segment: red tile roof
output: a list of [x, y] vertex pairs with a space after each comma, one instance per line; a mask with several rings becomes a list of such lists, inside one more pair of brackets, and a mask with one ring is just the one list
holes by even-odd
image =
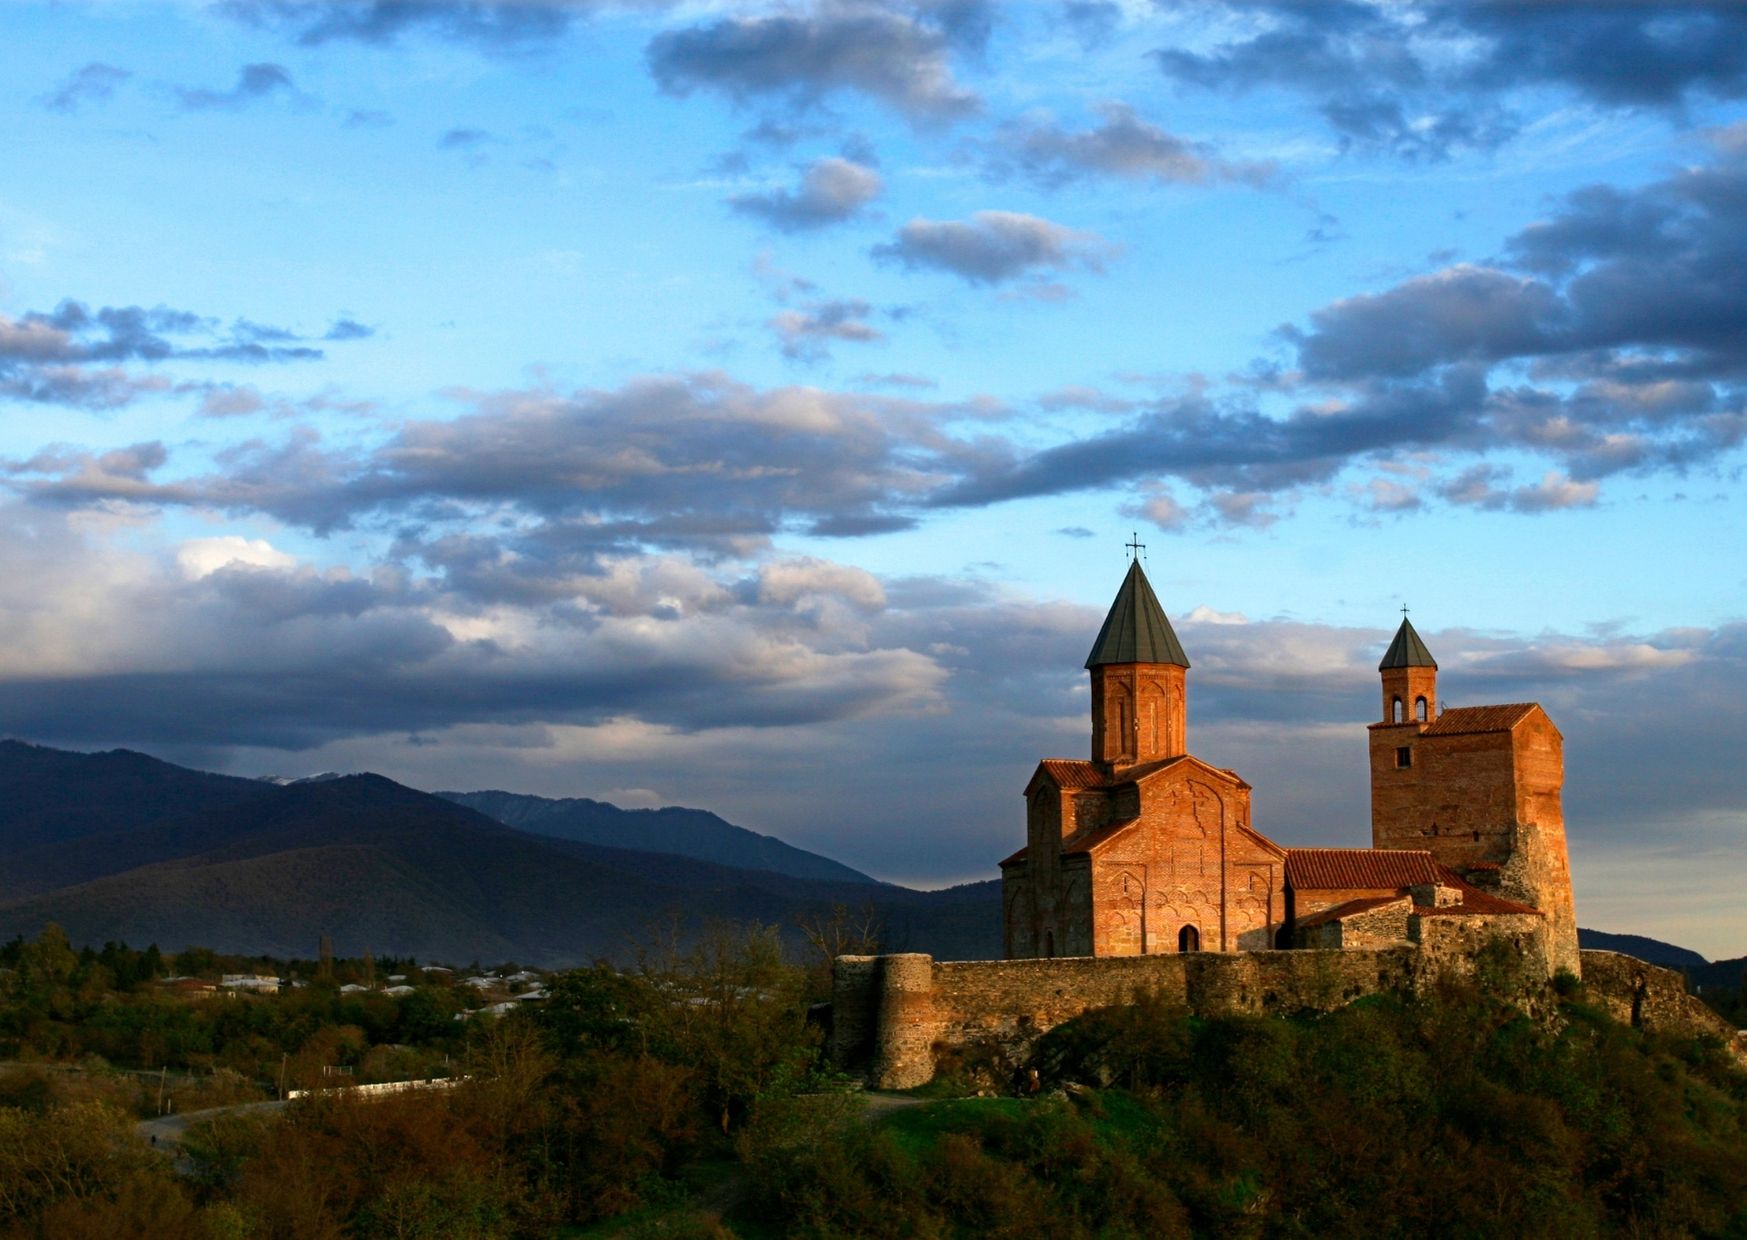
[[1415, 885], [1434, 884], [1440, 880], [1439, 870], [1429, 851], [1410, 850], [1294, 848], [1286, 851], [1285, 871], [1287, 884], [1296, 889], [1400, 889]]
[[1135, 783], [1159, 771], [1191, 759], [1186, 755], [1178, 755], [1173, 757], [1121, 768], [1112, 776], [1111, 783], [1116, 784]]
[[1536, 908], [1496, 896], [1472, 886], [1450, 869], [1439, 866], [1439, 885], [1454, 888], [1461, 892], [1462, 898], [1460, 904], [1434, 908], [1416, 907], [1415, 912], [1420, 915], [1446, 916], [1499, 914], [1542, 915]]
[[1536, 702], [1513, 704], [1450, 708], [1442, 712], [1420, 735], [1428, 736], [1473, 734], [1509, 731], [1537, 706]]
[[1024, 846], [1000, 862], [999, 867], [1004, 868], [1025, 860], [1028, 852], [1028, 846]]
[[1112, 838], [1137, 822], [1138, 818], [1131, 817], [1108, 823], [1098, 827], [1080, 831], [1063, 842], [1062, 854], [1085, 853]]
[[1102, 771], [1090, 761], [1065, 759], [1044, 759], [1039, 767], [1060, 787], [1067, 791], [1104, 786], [1106, 779]]
[[1408, 897], [1397, 895], [1377, 896], [1348, 901], [1296, 921], [1296, 928], [1302, 929], [1315, 927], [1403, 900]]

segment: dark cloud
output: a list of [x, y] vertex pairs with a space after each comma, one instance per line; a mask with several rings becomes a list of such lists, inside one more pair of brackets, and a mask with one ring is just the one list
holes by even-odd
[[1439, 21], [1486, 41], [1484, 52], [1466, 71], [1469, 81], [1482, 89], [1542, 82], [1561, 83], [1596, 103], [1613, 106], [1677, 106], [1698, 93], [1731, 100], [1747, 94], [1747, 9], [1734, 2], [1572, 5], [1527, 5], [1494, 1], [1443, 6]]
[[796, 189], [737, 195], [729, 199], [735, 210], [757, 217], [784, 232], [799, 232], [813, 230], [848, 220], [879, 195], [883, 188], [882, 178], [871, 167], [843, 158], [830, 157], [817, 160], [808, 167]]
[[452, 150], [473, 150], [498, 140], [487, 131], [478, 128], [458, 127], [446, 131], [440, 138], [438, 143], [439, 149]]
[[997, 284], [1044, 272], [1081, 268], [1099, 272], [1112, 247], [1096, 234], [1075, 230], [1034, 215], [1002, 211], [980, 211], [967, 220], [939, 221], [917, 218], [903, 226], [893, 241], [875, 248], [874, 256], [910, 269], [935, 269], [950, 272], [974, 284]]
[[1087, 50], [1093, 50], [1107, 44], [1121, 24], [1122, 12], [1120, 6], [1107, 0], [1068, 0], [1061, 8], [1061, 17]]
[[688, 549], [704, 557], [744, 555], [786, 528], [848, 534], [909, 524], [915, 500], [957, 469], [951, 462], [975, 454], [939, 429], [955, 407], [805, 388], [753, 389], [718, 375], [645, 379], [614, 391], [505, 393], [473, 397], [474, 410], [454, 419], [410, 422], [373, 451], [330, 449], [312, 429], [299, 429], [280, 441], [247, 441], [217, 452], [218, 473], [155, 483], [115, 477], [84, 459], [41, 459], [14, 466], [14, 486], [46, 504], [193, 505], [240, 513], [260, 513], [322, 532], [362, 523], [402, 531], [407, 555], [457, 546], [448, 536], [494, 514], [520, 513], [515, 534], [503, 536], [516, 572], [533, 578], [591, 571], [602, 557], [652, 547]]
[[1094, 175], [1169, 184], [1236, 180], [1261, 185], [1273, 175], [1271, 166], [1231, 164], [1218, 158], [1209, 146], [1177, 137], [1141, 119], [1128, 104], [1110, 103], [1101, 106], [1102, 123], [1084, 131], [1065, 130], [1052, 121], [1035, 119], [1006, 126], [998, 139], [994, 161], [997, 171], [1015, 171], [1040, 185], [1053, 188]]
[[368, 338], [374, 335], [376, 329], [349, 318], [336, 319], [322, 338], [328, 341], [343, 341]]
[[726, 18], [690, 28], [663, 32], [651, 41], [647, 54], [650, 68], [662, 90], [681, 95], [700, 89], [716, 90], [740, 104], [767, 97], [810, 108], [841, 91], [857, 92], [889, 105], [915, 121], [933, 123], [956, 120], [978, 111], [980, 101], [953, 78], [949, 55], [955, 47], [976, 47], [987, 34], [988, 10], [980, 4], [948, 3], [916, 6], [847, 0], [800, 11]]
[[[191, 360], [273, 363], [322, 358], [323, 352], [289, 329], [238, 318], [226, 329], [212, 318], [164, 306], [91, 307], [68, 299], [49, 312], [29, 312], [14, 320], [0, 315], [0, 393], [16, 399], [100, 409], [117, 408], [143, 395], [167, 391], [174, 385], [160, 375], [131, 373], [120, 365], [128, 362], [150, 364]], [[329, 335], [336, 340], [353, 338]]]
[[843, 299], [808, 303], [800, 307], [782, 310], [769, 321], [769, 326], [779, 339], [784, 355], [794, 360], [815, 361], [823, 359], [834, 342], [873, 343], [884, 339], [884, 333], [868, 322], [873, 308], [863, 300]]
[[501, 0], [221, 0], [220, 10], [249, 24], [274, 26], [288, 30], [304, 46], [347, 41], [387, 47], [407, 33], [422, 33], [459, 42], [507, 49], [547, 40], [564, 33], [576, 16], [607, 6], [594, 0], [530, 0], [506, 3]]
[[101, 62], [91, 62], [73, 73], [60, 87], [42, 98], [42, 105], [51, 110], [71, 113], [88, 104], [104, 102], [111, 98], [118, 87], [133, 76], [131, 71]]
[[1295, 90], [1317, 101], [1328, 124], [1347, 143], [1413, 158], [1442, 158], [1459, 148], [1490, 149], [1515, 136], [1521, 118], [1496, 102], [1501, 92], [1552, 86], [1602, 107], [1677, 107], [1696, 95], [1735, 99], [1747, 93], [1747, 10], [1736, 4], [1593, 4], [1447, 3], [1407, 6], [1351, 2], [1308, 3], [1303, 0], [1248, 0], [1230, 7], [1252, 30], [1259, 15], [1264, 28], [1201, 53], [1166, 47], [1154, 55], [1164, 73], [1183, 84], [1236, 93], [1271, 86]]
[[290, 74], [283, 66], [269, 63], [254, 63], [243, 66], [239, 71], [236, 86], [224, 91], [201, 88], [176, 87], [173, 92], [183, 108], [190, 111], [235, 110], [280, 93], [293, 94], [295, 90]]
[[1313, 313], [1309, 332], [1285, 329], [1308, 375], [1329, 379], [1412, 375], [1449, 362], [1519, 358], [1566, 359], [1569, 373], [1614, 380], [1664, 381], [1670, 378], [1739, 377], [1747, 372], [1747, 288], [1731, 274], [1747, 265], [1747, 154], [1730, 148], [1725, 137], [1716, 161], [1633, 191], [1593, 185], [1569, 195], [1552, 214], [1507, 241], [1501, 267], [1455, 266], [1378, 293], [1351, 297]]

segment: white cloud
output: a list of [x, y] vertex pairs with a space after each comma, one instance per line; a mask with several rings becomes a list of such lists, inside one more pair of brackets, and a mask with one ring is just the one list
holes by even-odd
[[272, 569], [291, 569], [298, 563], [295, 557], [278, 549], [264, 539], [251, 539], [236, 535], [223, 536], [186, 540], [177, 550], [176, 559], [184, 574], [191, 579], [199, 579], [225, 568], [239, 566]]

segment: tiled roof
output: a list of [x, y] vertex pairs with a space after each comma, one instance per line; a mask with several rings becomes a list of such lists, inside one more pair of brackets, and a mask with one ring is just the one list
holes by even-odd
[[1063, 842], [1062, 851], [1063, 855], [1088, 852], [1135, 824], [1139, 820], [1133, 817], [1114, 821], [1095, 828], [1080, 831]]
[[1028, 846], [1023, 846], [1018, 850], [1003, 860], [998, 864], [1002, 868], [1012, 865], [1025, 860], [1028, 852]]
[[1103, 786], [1106, 780], [1101, 769], [1090, 761], [1066, 759], [1044, 759], [1040, 764], [1041, 769], [1060, 787], [1066, 790], [1075, 790]]
[[1531, 711], [1537, 708], [1535, 703], [1513, 704], [1450, 708], [1445, 710], [1420, 734], [1428, 736], [1472, 734], [1509, 731]]
[[1472, 886], [1452, 870], [1439, 866], [1439, 885], [1454, 888], [1461, 892], [1462, 898], [1460, 904], [1433, 908], [1416, 907], [1415, 912], [1420, 915], [1450, 916], [1455, 915], [1515, 914], [1542, 915], [1538, 909], [1496, 896]]
[[1296, 928], [1303, 929], [1315, 927], [1403, 900], [1408, 897], [1397, 895], [1361, 898], [1330, 907], [1297, 921]]
[[1138, 764], [1120, 769], [1113, 773], [1110, 782], [1114, 784], [1134, 783], [1161, 770], [1187, 760], [1189, 755], [1179, 755], [1172, 757]]
[[1109, 611], [1085, 664], [1088, 669], [1098, 665], [1137, 663], [1172, 664], [1187, 668], [1191, 665], [1139, 563], [1135, 559]]
[[1429, 851], [1412, 850], [1295, 848], [1287, 850], [1285, 868], [1287, 884], [1298, 890], [1317, 889], [1399, 889], [1415, 885], [1432, 884], [1439, 881], [1439, 871]]
[[1379, 665], [1379, 671], [1409, 667], [1430, 667], [1436, 669], [1438, 664], [1404, 615], [1402, 623]]

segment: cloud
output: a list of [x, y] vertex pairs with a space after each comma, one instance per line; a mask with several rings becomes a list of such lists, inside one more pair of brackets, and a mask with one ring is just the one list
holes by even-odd
[[1569, 307], [1543, 282], [1492, 269], [1461, 265], [1408, 281], [1382, 293], [1350, 296], [1312, 313], [1310, 332], [1285, 331], [1296, 346], [1303, 369], [1312, 379], [1350, 379], [1371, 376], [1398, 378], [1416, 375], [1435, 365], [1464, 361], [1489, 361], [1553, 351], [1567, 334]]
[[176, 551], [176, 562], [188, 577], [195, 579], [206, 577], [217, 571], [239, 565], [279, 570], [296, 568], [296, 558], [279, 550], [263, 539], [249, 539], [234, 534], [215, 537], [185, 540]]
[[882, 192], [883, 180], [872, 168], [843, 158], [829, 157], [817, 160], [808, 167], [796, 189], [737, 195], [729, 200], [735, 210], [760, 218], [785, 233], [813, 230], [850, 219]]
[[1512, 93], [1555, 87], [1597, 108], [1679, 107], [1697, 97], [1737, 99], [1747, 92], [1747, 11], [1733, 4], [1568, 4], [1448, 3], [1409, 6], [1351, 1], [1310, 5], [1291, 0], [1247, 0], [1220, 12], [1201, 5], [1195, 13], [1209, 29], [1246, 32], [1202, 50], [1166, 47], [1153, 54], [1162, 71], [1180, 84], [1234, 93], [1272, 87], [1294, 91], [1316, 101], [1327, 124], [1347, 144], [1413, 158], [1440, 159], [1461, 148], [1487, 150], [1511, 139], [1524, 124]]
[[238, 319], [225, 329], [213, 318], [165, 306], [91, 307], [69, 298], [48, 312], [32, 311], [13, 319], [0, 314], [0, 395], [33, 402], [97, 409], [119, 408], [145, 395], [167, 392], [175, 386], [161, 375], [134, 373], [120, 363], [156, 364], [190, 360], [216, 360], [249, 363], [273, 363], [319, 359], [324, 353], [287, 328]]
[[487, 131], [476, 128], [459, 127], [450, 129], [443, 134], [438, 142], [439, 149], [452, 150], [475, 150], [481, 146], [497, 142], [495, 137]]
[[240, 68], [236, 85], [225, 92], [204, 88], [175, 87], [173, 92], [183, 108], [191, 111], [236, 110], [279, 93], [295, 94], [295, 89], [290, 74], [283, 66], [270, 63], [251, 63]]
[[[561, 594], [484, 604], [448, 581], [387, 562], [364, 574], [311, 569], [253, 531], [234, 530], [183, 543], [163, 559], [138, 552], [138, 541], [64, 514], [17, 506], [0, 516], [19, 536], [0, 544], [0, 729], [49, 743], [131, 747], [231, 769], [376, 769], [423, 786], [504, 786], [555, 795], [601, 795], [610, 788], [653, 788], [663, 803], [699, 804], [892, 878], [937, 881], [987, 874], [1023, 837], [1017, 794], [1038, 757], [1083, 753], [1087, 727], [1082, 661], [1108, 599], [1048, 603], [962, 580], [887, 578], [823, 559], [776, 557], [709, 570], [667, 555], [617, 557]], [[1484, 617], [1414, 617], [1440, 664], [1440, 693], [1449, 704], [1541, 700], [1564, 733], [1572, 862], [1581, 870], [1642, 844], [1644, 821], [1658, 823], [1657, 838], [1696, 858], [1705, 832], [1747, 798], [1747, 773], [1731, 753], [1747, 717], [1747, 627], [1522, 637], [1457, 628]], [[1375, 663], [1389, 636], [1388, 615], [1373, 628], [1245, 618], [1216, 596], [1197, 597], [1156, 568], [1153, 579], [1193, 662], [1190, 750], [1256, 784], [1259, 829], [1288, 845], [1364, 846], [1369, 837], [1364, 726], [1377, 709]], [[1599, 883], [1578, 896], [1606, 903], [1610, 889]], [[837, 809], [819, 815], [825, 789]]]
[[1505, 471], [1486, 466], [1477, 466], [1436, 488], [1440, 496], [1453, 504], [1491, 510], [1503, 509], [1521, 513], [1535, 513], [1595, 505], [1600, 488], [1596, 482], [1575, 482], [1556, 471], [1549, 471], [1538, 483], [1514, 488], [1497, 486], [1498, 482], [1507, 476]]
[[950, 272], [974, 284], [993, 285], [1044, 272], [1081, 268], [1099, 272], [1112, 247], [1096, 234], [1075, 230], [1036, 216], [1008, 211], [980, 211], [967, 220], [941, 221], [917, 218], [902, 227], [894, 240], [873, 250], [876, 257], [910, 269], [934, 269]]
[[873, 308], [866, 302], [854, 299], [811, 302], [802, 308], [779, 311], [768, 324], [781, 342], [784, 355], [794, 360], [815, 361], [826, 357], [831, 342], [872, 343], [884, 340], [884, 333], [866, 321]]
[[789, 728], [936, 709], [943, 675], [927, 655], [878, 641], [864, 626], [885, 606], [880, 584], [860, 570], [816, 560], [773, 560], [747, 581], [719, 581], [685, 564], [653, 558], [615, 562], [564, 597], [480, 610], [433, 582], [386, 570], [369, 577], [311, 570], [262, 539], [230, 534], [184, 542], [170, 562], [140, 556], [58, 517], [8, 512], [9, 527], [34, 534], [0, 553], [4, 568], [30, 573], [0, 586], [0, 610], [17, 640], [0, 659], [0, 729], [64, 742], [108, 730], [167, 742], [299, 748], [346, 736], [438, 729], [464, 723], [596, 724], [624, 716], [683, 731], [734, 727]]
[[942, 123], [964, 118], [980, 109], [977, 97], [954, 81], [949, 55], [954, 45], [975, 44], [987, 30], [980, 5], [957, 4], [911, 5], [848, 1], [761, 16], [732, 16], [686, 29], [661, 32], [650, 42], [647, 53], [650, 69], [661, 89], [680, 96], [702, 88], [716, 91], [739, 103], [770, 97], [803, 108], [814, 108], [833, 95], [847, 90], [880, 101], [919, 123]]
[[611, 6], [586, 0], [410, 0], [222, 0], [219, 9], [232, 17], [256, 25], [276, 26], [292, 32], [298, 43], [308, 46], [344, 41], [387, 47], [412, 31], [489, 48], [511, 48], [553, 39], [567, 30], [575, 16]]
[[322, 338], [327, 341], [345, 341], [368, 338], [375, 335], [376, 329], [349, 318], [343, 317], [335, 320]]
[[997, 169], [1009, 166], [1043, 187], [1056, 188], [1094, 175], [1167, 184], [1196, 184], [1233, 180], [1262, 185], [1273, 175], [1272, 167], [1256, 164], [1233, 164], [1219, 159], [1208, 146], [1177, 137], [1141, 119], [1129, 105], [1121, 103], [1101, 104], [1102, 123], [1091, 129], [1076, 132], [1063, 129], [1049, 119], [1034, 119], [1005, 126], [998, 139]]
[[77, 70], [59, 87], [42, 98], [43, 106], [54, 111], [71, 113], [86, 105], [108, 101], [119, 86], [133, 76], [131, 71], [101, 62], [92, 62]]

